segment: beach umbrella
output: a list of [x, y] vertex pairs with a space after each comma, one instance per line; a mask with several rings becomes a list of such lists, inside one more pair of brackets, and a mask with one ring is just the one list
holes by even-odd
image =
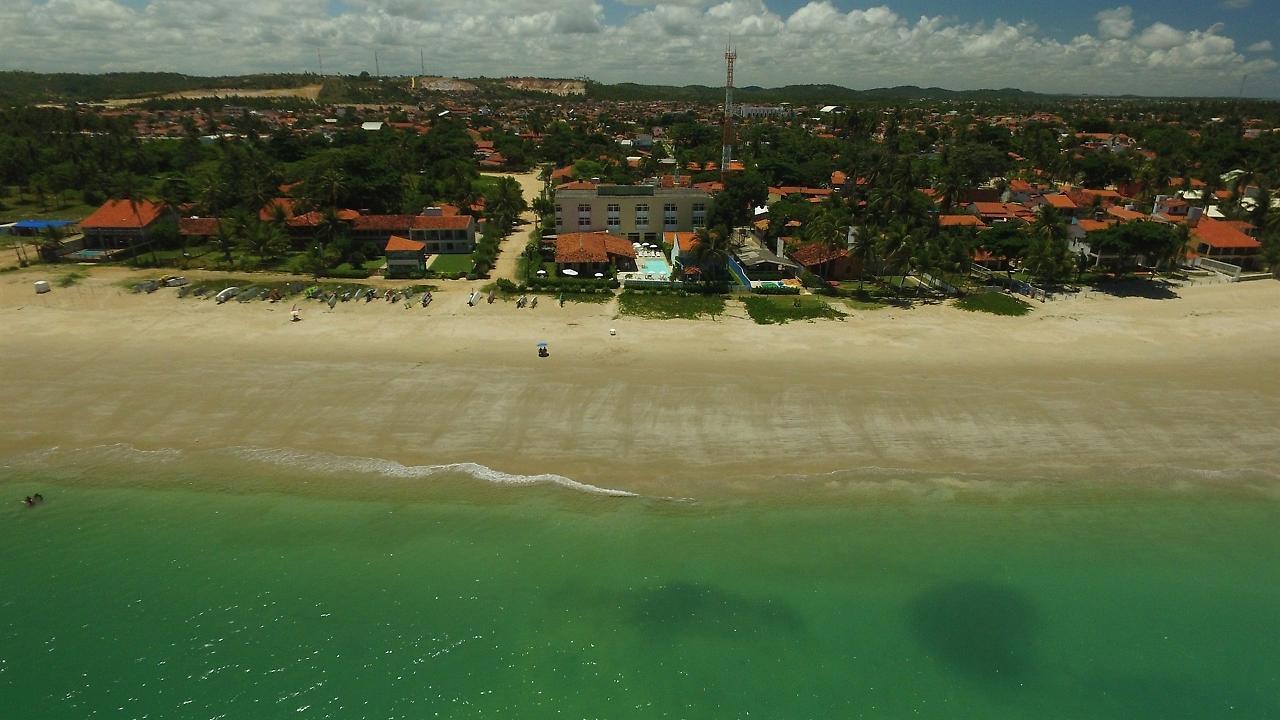
[[538, 341], [536, 344], [537, 348], [541, 349], [545, 349], [548, 347], [548, 343], [545, 341]]
[[568, 268], [562, 271], [564, 275], [571, 276], [578, 276], [578, 271]]
[[594, 274], [595, 279], [596, 278], [603, 278], [604, 274], [600, 272], [598, 272]]
[[547, 273], [545, 269], [540, 269], [535, 273], [540, 276], [545, 276]]

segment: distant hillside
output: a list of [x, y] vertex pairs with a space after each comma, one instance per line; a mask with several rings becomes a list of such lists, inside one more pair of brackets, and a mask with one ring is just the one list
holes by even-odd
[[320, 81], [316, 75], [281, 74], [211, 77], [188, 76], [176, 73], [142, 72], [91, 74], [57, 73], [50, 74], [19, 71], [0, 71], [0, 105], [13, 105], [47, 103], [98, 102], [121, 98], [139, 98], [175, 93], [214, 89], [256, 91], [275, 90], [316, 84]]
[[[892, 101], [929, 100], [959, 100], [1008, 102], [1059, 99], [1063, 96], [1046, 95], [1014, 89], [959, 91], [936, 88], [922, 88], [914, 86], [902, 86], [861, 91], [830, 84], [815, 85], [792, 85], [776, 88], [749, 86], [734, 89], [735, 101], [746, 104], [787, 102], [799, 105], [830, 104], [847, 104]], [[715, 103], [723, 100], [724, 88], [699, 85], [680, 86], [643, 85], [634, 83], [604, 84], [592, 82], [588, 86], [588, 97], [596, 99], [621, 100], [681, 100], [693, 102]]]

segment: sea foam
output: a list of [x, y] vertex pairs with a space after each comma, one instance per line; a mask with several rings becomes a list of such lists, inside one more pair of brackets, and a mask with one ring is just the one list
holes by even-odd
[[459, 473], [497, 485], [527, 486], [549, 484], [581, 492], [612, 497], [639, 497], [636, 493], [584, 483], [561, 475], [549, 473], [525, 475], [504, 472], [478, 463], [466, 462], [431, 465], [406, 465], [385, 458], [347, 456], [321, 452], [279, 448], [233, 447], [225, 450], [241, 460], [304, 469], [328, 474], [363, 473], [410, 479], [422, 479], [447, 473]]

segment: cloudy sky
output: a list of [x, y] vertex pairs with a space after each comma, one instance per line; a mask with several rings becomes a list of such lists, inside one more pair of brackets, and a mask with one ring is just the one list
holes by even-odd
[[168, 70], [193, 74], [316, 71], [318, 49], [326, 72], [373, 71], [375, 48], [384, 74], [414, 74], [424, 53], [428, 73], [467, 76], [531, 75], [674, 84], [721, 84], [723, 46], [730, 41], [738, 47], [738, 84], [772, 86], [796, 83], [835, 83], [858, 89], [911, 84], [959, 89], [1012, 87], [1047, 92], [1134, 93], [1157, 95], [1237, 95], [1244, 77], [1247, 96], [1280, 98], [1276, 45], [1280, 47], [1280, 14], [1275, 0], [1135, 0], [1126, 5], [1090, 0], [1025, 0], [1021, 3], [993, 3], [988, 0], [887, 0], [883, 5], [839, 0], [0, 0], [0, 68], [51, 71]]

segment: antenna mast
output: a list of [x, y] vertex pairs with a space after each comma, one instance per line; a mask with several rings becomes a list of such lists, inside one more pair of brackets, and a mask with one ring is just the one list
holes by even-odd
[[732, 92], [734, 84], [733, 75], [734, 64], [737, 56], [734, 47], [728, 46], [724, 55], [726, 63], [726, 77], [721, 166], [721, 182], [727, 182], [732, 153], [734, 134], [733, 119], [732, 115], [733, 109]]
[[317, 56], [319, 67], [319, 71], [320, 77], [324, 75], [323, 65], [323, 61], [320, 49], [317, 47]]
[[420, 47], [420, 58], [421, 74], [425, 76], [425, 57], [424, 52]]
[[374, 49], [375, 69], [375, 76], [381, 78], [379, 60], [378, 56], [378, 52]]

